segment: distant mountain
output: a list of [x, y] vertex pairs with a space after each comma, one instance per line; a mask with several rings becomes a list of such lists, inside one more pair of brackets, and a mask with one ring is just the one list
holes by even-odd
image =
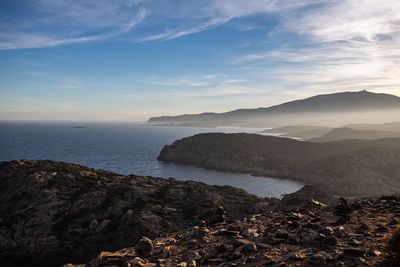
[[[195, 125], [216, 126], [232, 125], [235, 126], [252, 126], [256, 127], [271, 126], [284, 126], [295, 123], [302, 124], [310, 123], [313, 124], [322, 122], [326, 125], [343, 125], [343, 123], [374, 123], [373, 116], [360, 116], [360, 113], [365, 114], [372, 111], [382, 123], [382, 117], [378, 113], [390, 110], [395, 110], [400, 112], [400, 97], [387, 94], [380, 94], [364, 91], [355, 92], [345, 92], [330, 94], [318, 95], [305, 99], [293, 101], [266, 108], [246, 109], [240, 109], [224, 113], [206, 113], [189, 115], [153, 117], [148, 120], [149, 123], [165, 125], [186, 125], [191, 126]], [[394, 121], [394, 118], [389, 118], [388, 116], [388, 121]]]
[[375, 130], [359, 130], [343, 127], [345, 128], [336, 128], [330, 131], [324, 135], [320, 137], [308, 140], [314, 142], [329, 142], [350, 139], [355, 139], [370, 140], [384, 138], [391, 138], [400, 137], [400, 132], [383, 131]]
[[396, 122], [385, 123], [377, 124], [350, 124], [345, 127], [355, 129], [362, 130], [372, 130], [383, 131], [400, 132], [400, 121], [396, 121]]
[[298, 138], [304, 139], [317, 138], [322, 136], [329, 132], [329, 131], [333, 129], [334, 128], [329, 127], [313, 126], [284, 126], [286, 127], [281, 127], [265, 130], [259, 133], [264, 134], [271, 135], [275, 135], [279, 134], [279, 136]]

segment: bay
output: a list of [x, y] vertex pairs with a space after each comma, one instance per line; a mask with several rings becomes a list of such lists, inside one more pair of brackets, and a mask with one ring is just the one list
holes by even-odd
[[234, 173], [213, 171], [195, 167], [161, 162], [156, 159], [164, 145], [169, 144], [178, 139], [200, 133], [213, 132], [238, 133], [238, 132], [255, 133], [261, 130], [256, 128], [237, 128], [233, 127], [213, 128], [205, 128], [143, 125], [129, 122], [111, 122], [107, 123], [91, 122], [19, 122], [1, 121], [0, 126], [0, 161], [6, 161], [18, 159], [48, 159], [78, 164], [98, 169], [102, 169], [124, 174], [133, 174], [167, 178], [171, 177], [181, 180], [190, 180], [202, 182], [213, 185], [229, 185], [244, 189], [248, 192], [263, 197], [275, 197], [279, 198], [284, 194], [294, 192], [301, 188], [304, 184], [295, 181], [265, 177], [255, 177], [248, 174]]

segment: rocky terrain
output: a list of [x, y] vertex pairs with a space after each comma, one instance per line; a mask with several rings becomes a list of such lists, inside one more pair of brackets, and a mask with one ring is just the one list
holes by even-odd
[[144, 237], [137, 243], [128, 248], [115, 252], [102, 252], [87, 265], [68, 264], [64, 267], [103, 266], [145, 266], [149, 267], [164, 266], [177, 266], [181, 267], [200, 266], [352, 266], [399, 266], [400, 240], [400, 232], [394, 230], [399, 226], [400, 214], [400, 196], [388, 196], [386, 197], [353, 200], [350, 204], [344, 199], [340, 199], [337, 205], [330, 207], [312, 199], [308, 200], [309, 204], [302, 208], [286, 211], [276, 210], [254, 215], [240, 220], [227, 220], [212, 224], [204, 222], [161, 238], [151, 239]]
[[94, 257], [101, 250], [118, 250], [136, 243], [144, 235], [153, 239], [178, 230], [198, 224], [203, 220], [211, 222], [221, 220], [217, 208], [222, 205], [229, 212], [225, 215], [230, 219], [241, 218], [265, 210], [266, 206], [271, 200], [258, 198], [242, 190], [227, 186], [222, 187], [189, 181], [184, 182], [175, 180], [132, 175], [126, 176], [106, 171], [92, 169], [77, 165], [45, 160], [20, 160], [0, 163], [0, 265], [15, 266], [19, 263], [23, 266], [56, 266], [66, 262], [84, 262]]
[[379, 194], [391, 194], [400, 192], [400, 142], [400, 138], [390, 138], [375, 140], [347, 140], [325, 143], [315, 143], [283, 138], [253, 134], [235, 134], [210, 133], [200, 134], [175, 141], [172, 145], [165, 146], [160, 153], [159, 160], [183, 164], [190, 164], [205, 168], [226, 171], [251, 173], [256, 175], [294, 179], [307, 183], [320, 186], [332, 194], [343, 196], [373, 196]]

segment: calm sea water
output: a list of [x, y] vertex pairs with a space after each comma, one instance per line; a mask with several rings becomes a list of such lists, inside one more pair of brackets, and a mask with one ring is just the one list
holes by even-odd
[[[123, 174], [134, 174], [167, 178], [172, 177], [181, 180], [192, 180], [214, 185], [229, 185], [241, 188], [250, 193], [263, 197], [280, 197], [284, 194], [293, 192], [301, 188], [302, 184], [294, 181], [262, 177], [254, 177], [250, 175], [207, 170], [191, 166], [183, 166], [175, 164], [159, 162], [156, 158], [165, 144], [171, 144], [174, 140], [200, 133], [209, 132], [220, 132], [231, 133], [240, 132], [255, 133], [261, 129], [235, 128], [209, 128], [145, 126], [131, 123], [99, 123], [43, 122], [0, 122], [0, 161], [7, 161], [17, 159], [49, 159], [84, 165], [92, 168], [108, 170]], [[79, 125], [85, 128], [72, 128]]]

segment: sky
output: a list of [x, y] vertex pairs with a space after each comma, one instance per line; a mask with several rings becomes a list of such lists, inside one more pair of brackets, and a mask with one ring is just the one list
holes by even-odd
[[208, 112], [223, 112], [241, 108], [265, 107], [315, 95], [336, 92], [365, 90], [400, 95], [400, 0], [201, 0], [0, 0], [0, 120], [116, 120], [143, 121], [153, 116]]

